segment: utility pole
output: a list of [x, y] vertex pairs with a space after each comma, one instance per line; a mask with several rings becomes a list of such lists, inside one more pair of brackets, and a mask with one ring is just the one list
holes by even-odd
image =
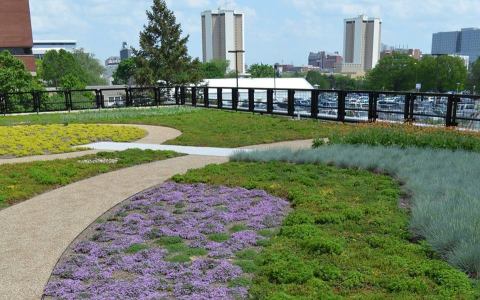
[[238, 62], [238, 54], [241, 53], [245, 53], [245, 51], [243, 50], [231, 50], [227, 52], [230, 53], [234, 53], [235, 55], [235, 62], [236, 76], [236, 80], [237, 92], [239, 88], [239, 79]]

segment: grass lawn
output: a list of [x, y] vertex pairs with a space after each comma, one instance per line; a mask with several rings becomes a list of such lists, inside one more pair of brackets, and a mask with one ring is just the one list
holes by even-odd
[[328, 138], [334, 143], [363, 143], [373, 145], [391, 145], [429, 147], [453, 149], [462, 149], [480, 152], [480, 133], [460, 132], [452, 129], [440, 128], [424, 128], [411, 126], [378, 124], [356, 125], [310, 120], [297, 121], [282, 117], [264, 116], [257, 114], [189, 108], [184, 107], [176, 108], [171, 108], [129, 109], [81, 112], [76, 113], [52, 114], [0, 117], [0, 125], [37, 124], [104, 123], [132, 123], [172, 127], [182, 131], [183, 135], [168, 143], [194, 146], [235, 147], [289, 140], [317, 138]]
[[55, 125], [4, 126], [0, 126], [0, 158], [62, 153], [77, 151], [73, 146], [82, 145], [97, 141], [105, 141], [126, 142], [140, 139], [146, 135], [145, 131], [139, 128], [124, 126], [92, 125], [73, 124], [67, 125], [53, 124]]
[[29, 163], [0, 165], [0, 209], [13, 205], [21, 201], [31, 198], [36, 195], [86, 178], [116, 170], [136, 165], [180, 156], [180, 154], [164, 151], [152, 151], [128, 150], [121, 152], [105, 152], [72, 159], [48, 161], [42, 161]]
[[476, 299], [473, 282], [463, 273], [455, 269], [437, 257], [425, 242], [413, 243], [408, 228], [408, 213], [399, 209], [400, 187], [392, 178], [362, 170], [340, 169], [324, 165], [299, 165], [280, 162], [252, 163], [233, 162], [223, 165], [209, 166], [174, 178], [178, 183], [203, 183], [263, 189], [271, 194], [288, 199], [294, 208], [278, 232], [264, 232], [264, 236], [273, 236], [260, 255], [238, 253], [238, 264], [246, 270], [255, 270], [256, 275], [251, 285], [250, 294], [256, 299], [337, 299], [341, 298], [372, 299]]

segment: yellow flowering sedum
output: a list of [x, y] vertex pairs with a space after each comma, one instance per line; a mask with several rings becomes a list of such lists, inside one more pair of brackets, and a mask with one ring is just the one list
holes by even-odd
[[53, 154], [77, 151], [72, 147], [99, 141], [127, 142], [137, 140], [145, 136], [146, 132], [143, 130], [135, 127], [103, 125], [93, 125], [73, 124], [71, 125], [36, 125], [22, 126], [0, 127], [0, 157], [17, 157], [34, 155]]

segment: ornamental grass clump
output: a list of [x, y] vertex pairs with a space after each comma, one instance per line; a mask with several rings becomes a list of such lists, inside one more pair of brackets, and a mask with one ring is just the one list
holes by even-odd
[[[332, 164], [342, 167], [357, 168], [389, 173], [405, 184], [404, 188], [406, 192], [413, 194], [409, 208], [411, 212], [410, 229], [415, 236], [425, 238], [434, 251], [453, 265], [463, 270], [473, 277], [480, 278], [480, 189], [477, 182], [480, 177], [480, 154], [473, 152], [411, 148], [386, 147], [380, 146], [376, 147], [361, 145], [334, 145], [321, 147], [314, 150], [293, 151], [287, 150], [276, 150], [261, 152], [238, 153], [232, 159], [236, 161], [282, 161], [294, 163], [309, 164], [321, 163]], [[335, 216], [324, 217], [316, 223], [336, 222]], [[352, 216], [359, 215], [363, 212], [355, 212]], [[381, 243], [380, 241], [372, 241], [374, 245]]]
[[[52, 277], [45, 289], [44, 296], [62, 299], [81, 299], [85, 298], [110, 299], [248, 299], [248, 289], [246, 285], [252, 277], [236, 263], [236, 254], [246, 261], [259, 251], [261, 241], [267, 239], [257, 232], [264, 230], [272, 230], [280, 226], [289, 209], [288, 201], [270, 195], [263, 191], [201, 184], [190, 185], [186, 184], [168, 183], [135, 196], [105, 217], [106, 221], [93, 225], [82, 240], [75, 243], [54, 269]], [[228, 230], [234, 227], [241, 229], [232, 233]]]

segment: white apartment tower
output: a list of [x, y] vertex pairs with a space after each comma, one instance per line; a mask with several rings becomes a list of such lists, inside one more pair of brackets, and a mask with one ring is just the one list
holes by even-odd
[[[235, 53], [229, 53], [229, 51], [238, 50], [244, 50], [244, 14], [231, 10], [220, 10], [206, 11], [202, 13], [202, 35], [203, 57], [203, 61], [206, 62], [216, 59], [221, 60], [228, 60], [230, 63], [229, 70], [235, 70], [235, 61], [236, 57]], [[245, 57], [244, 53], [238, 53], [238, 73], [245, 73]]]
[[381, 31], [382, 21], [378, 18], [369, 18], [365, 15], [361, 15], [356, 18], [346, 19], [344, 21], [344, 62], [341, 69], [343, 73], [359, 74], [364, 73], [374, 68], [377, 64], [380, 58], [381, 46]]

